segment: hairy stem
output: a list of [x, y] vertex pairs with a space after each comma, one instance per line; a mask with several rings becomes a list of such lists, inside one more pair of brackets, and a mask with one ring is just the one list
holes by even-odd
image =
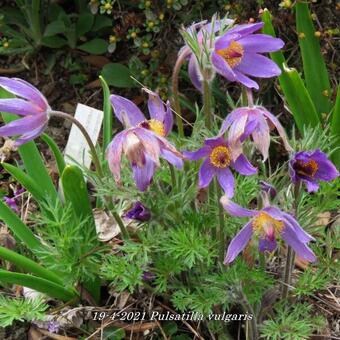
[[205, 118], [205, 124], [207, 129], [210, 130], [211, 130], [212, 126], [212, 108], [211, 95], [211, 91], [209, 83], [207, 80], [204, 80], [203, 83], [203, 102], [204, 106], [203, 107]]
[[70, 121], [78, 127], [86, 141], [90, 149], [93, 162], [98, 173], [100, 177], [103, 177], [103, 173], [100, 161], [99, 160], [97, 152], [95, 147], [88, 133], [82, 124], [76, 119], [72, 116], [66, 113], [59, 111], [52, 111], [50, 116], [54, 116], [62, 118]]
[[173, 101], [173, 105], [175, 112], [178, 131], [179, 136], [182, 138], [184, 137], [184, 129], [182, 120], [181, 115], [181, 108], [179, 98], [179, 75], [181, 67], [182, 67], [186, 60], [186, 58], [190, 52], [191, 51], [186, 51], [188, 52], [184, 52], [179, 55], [173, 70], [172, 77], [172, 89]]
[[258, 338], [257, 321], [255, 313], [253, 308], [248, 301], [248, 300], [243, 291], [241, 286], [240, 288], [241, 301], [240, 302], [243, 309], [246, 313], [248, 313], [252, 315], [252, 318], [253, 319], [245, 321], [248, 323], [250, 330], [250, 336], [248, 337], [247, 335], [247, 340], [248, 340], [248, 338], [251, 340], [257, 340]]
[[169, 163], [168, 162], [170, 171], [172, 186], [173, 191], [176, 187], [176, 176], [175, 172], [174, 167], [172, 164]]
[[218, 235], [219, 243], [219, 259], [222, 263], [223, 262], [225, 250], [225, 246], [224, 227], [225, 223], [224, 218], [224, 213], [223, 208], [219, 200], [222, 195], [222, 192], [220, 187], [216, 179], [215, 180], [215, 186], [216, 198], [218, 207], [219, 223]]

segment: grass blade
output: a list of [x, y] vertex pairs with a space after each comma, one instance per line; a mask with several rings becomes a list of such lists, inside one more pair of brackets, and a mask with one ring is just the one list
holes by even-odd
[[63, 283], [59, 276], [43, 267], [30, 259], [26, 257], [8, 249], [0, 246], [0, 256], [1, 258], [14, 264], [18, 267], [29, 273], [35, 274], [37, 276], [45, 279], [62, 285]]
[[44, 133], [41, 137], [42, 140], [48, 145], [52, 152], [56, 161], [57, 166], [58, 170], [59, 176], [61, 176], [65, 168], [66, 164], [64, 158], [64, 157], [58, 146], [54, 140], [51, 137]]
[[[303, 133], [303, 127], [308, 125], [314, 127], [318, 126], [320, 123], [320, 119], [313, 102], [300, 76], [296, 70], [285, 66], [285, 58], [281, 51], [270, 53], [271, 58], [275, 61], [282, 70], [282, 74], [278, 77], [280, 85], [289, 108], [293, 115], [296, 123], [301, 133]], [[265, 24], [263, 30], [264, 33], [276, 37], [275, 32], [271, 20], [271, 14], [266, 8], [262, 15], [262, 19]]]
[[109, 97], [110, 95], [110, 91], [108, 86], [105, 80], [102, 76], [99, 76], [101, 83], [103, 91], [103, 110], [104, 114], [103, 125], [103, 155], [105, 155], [105, 153], [107, 146], [110, 142], [112, 138], [112, 124], [113, 122], [112, 109]]
[[339, 148], [339, 149], [335, 150], [333, 154], [332, 155], [332, 159], [336, 166], [340, 169], [340, 86], [338, 86], [336, 99], [335, 104], [332, 115], [331, 126], [331, 132], [336, 138], [334, 148]]
[[33, 233], [21, 220], [1, 199], [0, 201], [0, 220], [2, 220], [18, 239], [22, 241], [29, 249], [36, 249], [42, 247], [40, 242]]
[[321, 118], [321, 113], [329, 113], [332, 105], [331, 100], [330, 102], [331, 89], [330, 83], [325, 61], [321, 52], [319, 40], [315, 35], [315, 31], [311, 16], [307, 2], [298, 1], [296, 5], [296, 24], [299, 37], [299, 43], [302, 57], [305, 81], [308, 90], [318, 113]]
[[48, 280], [27, 274], [6, 271], [0, 269], [0, 280], [7, 283], [14, 284], [31, 288], [40, 292], [44, 293], [53, 298], [55, 298], [63, 301], [67, 301], [71, 300], [77, 296], [75, 292], [68, 290], [57, 284]]

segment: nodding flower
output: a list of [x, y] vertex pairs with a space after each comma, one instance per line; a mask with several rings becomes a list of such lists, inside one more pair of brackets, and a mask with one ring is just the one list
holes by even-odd
[[141, 191], [145, 191], [150, 184], [155, 171], [160, 164], [159, 158], [161, 157], [181, 170], [183, 165], [182, 154], [165, 138], [170, 132], [172, 128], [173, 120], [169, 102], [164, 105], [159, 96], [152, 91], [146, 90], [149, 94], [148, 107], [149, 107], [150, 119], [146, 119], [138, 107], [131, 101], [121, 96], [113, 95], [110, 98], [114, 112], [118, 120], [124, 125], [126, 129], [117, 134], [109, 145], [107, 151], [107, 157], [110, 169], [116, 182], [120, 185], [120, 166], [122, 154], [129, 160], [133, 171], [133, 177], [137, 186]]
[[259, 106], [254, 106], [252, 107], [243, 107], [233, 110], [225, 119], [222, 124], [219, 134], [222, 135], [226, 132], [228, 132], [228, 139], [232, 144], [242, 142], [251, 135], [255, 147], [261, 152], [264, 162], [268, 157], [270, 142], [270, 128], [269, 124], [272, 124], [277, 130], [284, 144], [285, 148], [289, 153], [292, 149], [288, 142], [286, 134], [284, 129], [277, 118], [263, 107]]
[[22, 79], [14, 78], [0, 77], [0, 87], [17, 96], [17, 98], [12, 98], [0, 99], [0, 111], [6, 112], [25, 117], [13, 121], [4, 126], [0, 127], [0, 136], [6, 137], [13, 136], [17, 137], [14, 144], [15, 146], [19, 146], [37, 137], [42, 134], [48, 124], [50, 107], [46, 99], [42, 93], [32, 85]]
[[321, 150], [317, 149], [317, 150], [297, 152], [291, 159], [289, 163], [289, 170], [292, 182], [295, 184], [299, 182], [306, 184], [308, 192], [316, 192], [319, 188], [318, 181], [331, 181], [339, 176], [339, 172], [334, 165]]
[[249, 88], [259, 89], [259, 85], [247, 76], [263, 78], [269, 78], [280, 75], [281, 71], [277, 64], [261, 54], [264, 53], [277, 51], [283, 47], [284, 43], [281, 39], [275, 38], [265, 34], [253, 34], [264, 26], [263, 22], [258, 23], [238, 25], [229, 30], [215, 42], [214, 50], [211, 55], [211, 61], [216, 71], [231, 82], [238, 82]]
[[193, 160], [198, 160], [202, 158], [205, 158], [200, 168], [199, 175], [199, 188], [207, 187], [210, 183], [214, 176], [217, 176], [217, 180], [224, 191], [229, 198], [233, 197], [234, 193], [235, 182], [230, 167], [234, 168], [238, 172], [244, 175], [252, 175], [257, 172], [257, 169], [252, 166], [244, 155], [240, 152], [239, 152], [236, 160], [234, 156], [235, 149], [230, 146], [227, 140], [221, 137], [205, 139], [204, 146], [196, 151], [192, 152], [185, 151], [183, 154], [186, 159]]
[[307, 261], [312, 262], [316, 261], [315, 253], [306, 245], [311, 241], [315, 239], [305, 232], [293, 216], [273, 206], [268, 206], [260, 210], [254, 210], [246, 209], [234, 203], [228, 197], [223, 196], [220, 201], [225, 210], [232, 216], [243, 217], [249, 217], [250, 219], [239, 232], [230, 242], [224, 262], [226, 264], [230, 264], [247, 245], [250, 240], [253, 236], [257, 236], [259, 240], [259, 251], [263, 252], [267, 251], [271, 252], [275, 250], [277, 246], [276, 238], [280, 237], [290, 246], [291, 246], [298, 256]]

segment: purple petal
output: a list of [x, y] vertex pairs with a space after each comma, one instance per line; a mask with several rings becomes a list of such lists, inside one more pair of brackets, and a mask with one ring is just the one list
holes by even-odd
[[241, 217], [252, 217], [257, 214], [257, 211], [244, 208], [240, 206], [232, 201], [226, 196], [222, 196], [220, 200], [220, 202], [225, 210], [232, 216]]
[[257, 173], [257, 168], [252, 166], [252, 165], [248, 160], [243, 154], [241, 154], [232, 165], [235, 170], [241, 174], [244, 175], [248, 176]]
[[298, 256], [303, 259], [310, 262], [314, 262], [316, 261], [316, 257], [312, 250], [303, 242], [299, 239], [295, 231], [289, 224], [285, 224], [285, 228], [283, 230], [281, 234], [281, 236], [287, 244], [291, 246]]
[[244, 114], [239, 114], [238, 118], [236, 118], [230, 127], [229, 134], [228, 136], [230, 141], [233, 143], [240, 139], [240, 138], [244, 133], [246, 124], [248, 117], [248, 115], [243, 113], [245, 112], [243, 111], [241, 112]]
[[146, 221], [150, 220], [151, 216], [151, 214], [150, 212], [141, 202], [137, 201], [130, 210], [125, 213], [124, 216], [125, 217], [132, 219], [134, 219], [140, 221]]
[[282, 213], [282, 214], [285, 220], [284, 222], [290, 224], [291, 228], [294, 229], [295, 232], [297, 237], [298, 237], [301, 242], [306, 243], [311, 241], [315, 241], [315, 239], [304, 230], [299, 224], [294, 217], [287, 213], [283, 212]]
[[311, 180], [305, 179], [307, 180], [303, 180], [303, 182], [305, 182], [307, 189], [307, 190], [309, 193], [313, 192], [317, 192], [319, 188], [319, 184]]
[[0, 77], [0, 86], [9, 92], [15, 95], [31, 101], [40, 107], [41, 111], [46, 111], [49, 107], [46, 99], [39, 90], [27, 82], [23, 80], [18, 78], [14, 78]]
[[9, 98], [11, 99], [0, 99], [0, 111], [7, 112], [9, 113], [23, 116], [40, 114], [40, 113], [44, 112], [41, 108], [31, 102], [26, 101], [26, 100], [14, 98]]
[[235, 67], [235, 70], [239, 71], [247, 75], [263, 78], [268, 78], [280, 75], [282, 70], [277, 66], [277, 64], [268, 58], [258, 54], [254, 53], [245, 53], [240, 64]]
[[33, 116], [27, 116], [23, 118], [15, 120], [0, 128], [0, 135], [3, 136], [10, 136], [24, 134], [36, 129], [42, 126], [46, 123], [48, 119], [46, 114], [42, 113], [44, 114], [37, 114]]
[[210, 183], [216, 172], [215, 166], [211, 165], [210, 160], [208, 157], [206, 160], [204, 160], [200, 168], [199, 173], [199, 188], [203, 188], [207, 187]]
[[106, 155], [108, 162], [109, 167], [113, 175], [116, 182], [120, 184], [121, 157], [123, 149], [123, 144], [124, 140], [126, 137], [126, 131], [122, 131], [116, 135], [108, 146], [107, 148]]
[[242, 36], [238, 33], [229, 33], [230, 31], [230, 30], [216, 40], [214, 48], [215, 51], [222, 50], [228, 48], [232, 40], [236, 40], [241, 38]]
[[189, 60], [188, 68], [188, 72], [190, 79], [192, 83], [198, 91], [202, 92], [202, 83], [200, 75], [200, 72], [197, 64], [196, 57], [195, 55], [192, 55]]
[[116, 95], [110, 95], [110, 99], [114, 112], [118, 120], [126, 127], [136, 126], [143, 121], [145, 121], [145, 117], [138, 107], [131, 101], [123, 97]]
[[257, 125], [252, 134], [253, 141], [256, 147], [261, 153], [263, 157], [263, 162], [268, 158], [268, 154], [270, 145], [270, 134], [269, 127], [265, 119], [260, 114], [257, 118]]
[[145, 150], [150, 157], [156, 164], [158, 167], [159, 163], [160, 147], [160, 143], [157, 141], [158, 137], [156, 134], [150, 131], [143, 128], [134, 128], [133, 131], [140, 140]]
[[240, 72], [238, 70], [234, 69], [234, 73], [236, 76], [235, 81], [237, 81], [244, 85], [245, 86], [249, 88], [253, 88], [257, 90], [259, 89], [259, 85], [254, 81]]
[[325, 181], [329, 181], [333, 180], [339, 176], [339, 173], [334, 164], [327, 158], [326, 154], [325, 154], [318, 149], [316, 150], [315, 150], [311, 156], [312, 159], [315, 160], [318, 166], [317, 172], [316, 172], [314, 177], [315, 179], [319, 179]]
[[176, 168], [181, 169], [183, 168], [183, 160], [172, 152], [166, 149], [162, 148], [161, 149], [161, 156], [171, 164], [175, 166]]
[[222, 124], [221, 128], [219, 132], [219, 135], [221, 135], [225, 133], [233, 122], [237, 119], [238, 119], [239, 116], [244, 114], [244, 108], [237, 108], [227, 115]]
[[141, 192], [145, 191], [150, 184], [155, 171], [156, 166], [154, 162], [147, 156], [145, 158], [145, 163], [143, 167], [140, 167], [136, 165], [132, 165], [133, 173], [133, 177], [136, 184], [136, 185]]
[[252, 225], [252, 221], [249, 221], [231, 241], [228, 247], [227, 253], [225, 258], [224, 260], [224, 264], [228, 264], [232, 262], [241, 251], [245, 248], [252, 236], [253, 232]]
[[163, 102], [157, 93], [156, 93], [145, 88], [142, 89], [147, 92], [149, 95], [148, 105], [148, 109], [150, 114], [150, 118], [153, 119], [163, 122], [164, 120], [165, 114], [165, 110]]
[[164, 118], [164, 123], [163, 121], [165, 133], [166, 137], [171, 131], [173, 126], [173, 115], [171, 111], [170, 103], [171, 102], [167, 101], [166, 106], [166, 112]]
[[271, 239], [267, 238], [260, 238], [259, 241], [259, 251], [262, 252], [266, 251], [271, 252], [272, 252], [276, 249], [277, 245], [276, 239], [275, 238]]
[[223, 145], [223, 146], [227, 146], [227, 142], [223, 137], [219, 136], [220, 137], [209, 138], [205, 139], [205, 140], [204, 144], [212, 148]]
[[278, 132], [284, 144], [286, 151], [290, 152], [294, 150], [292, 148], [289, 144], [286, 133], [283, 127], [279, 121], [275, 116], [265, 109], [261, 107], [261, 111], [264, 116], [268, 118], [273, 125], [274, 125]]
[[217, 178], [219, 183], [223, 189], [225, 193], [228, 198], [232, 198], [234, 196], [234, 192], [235, 182], [233, 175], [228, 167], [224, 169], [219, 169], [217, 172]]
[[183, 151], [183, 157], [189, 160], [198, 160], [207, 156], [208, 156], [211, 151], [211, 148], [208, 146], [206, 145], [196, 151], [192, 152], [187, 151]]
[[257, 31], [261, 29], [264, 25], [263, 21], [258, 23], [237, 25], [227, 32], [230, 34], [233, 33], [237, 33], [243, 35], [247, 35]]
[[17, 147], [30, 141], [41, 135], [46, 128], [47, 124], [47, 121], [46, 124], [43, 125], [38, 127], [38, 128], [28, 132], [20, 136], [20, 138], [16, 139], [14, 145], [16, 147]]
[[240, 43], [245, 50], [246, 54], [248, 52], [259, 53], [272, 52], [276, 51], [280, 49], [284, 46], [284, 42], [281, 39], [277, 38], [273, 38], [272, 36], [264, 34], [254, 34], [241, 38], [236, 42]]
[[212, 52], [211, 61], [215, 68], [217, 72], [230, 81], [234, 81], [238, 78], [233, 70], [223, 58], [215, 52]]
[[[241, 136], [240, 141], [242, 142], [247, 138], [248, 138], [250, 134], [252, 134], [255, 129], [257, 128], [258, 124], [258, 116], [253, 114], [250, 114], [249, 113], [248, 118], [245, 128], [244, 134]], [[250, 109], [249, 111], [251, 111]]]

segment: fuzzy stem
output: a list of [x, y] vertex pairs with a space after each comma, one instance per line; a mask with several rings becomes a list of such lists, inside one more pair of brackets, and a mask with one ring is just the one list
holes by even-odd
[[113, 210], [111, 210], [111, 212], [114, 218], [119, 226], [120, 230], [122, 234], [123, 239], [125, 239], [125, 240], [130, 238], [129, 235], [129, 234], [121, 218], [117, 212]]
[[212, 111], [211, 94], [209, 82], [206, 80], [204, 80], [203, 83], [203, 104], [204, 104], [203, 108], [205, 116], [205, 124], [207, 129], [210, 130], [211, 130], [212, 124]]
[[172, 164], [168, 163], [170, 171], [171, 179], [172, 186], [172, 190], [174, 190], [176, 187], [176, 176], [174, 166]]
[[172, 86], [173, 104], [175, 112], [179, 136], [182, 138], [184, 137], [184, 129], [182, 120], [181, 115], [181, 108], [179, 98], [179, 93], [178, 89], [179, 77], [180, 70], [183, 65], [185, 62], [187, 56], [190, 51], [186, 52], [183, 52], [183, 53], [179, 55], [173, 70], [172, 77]]
[[59, 117], [70, 121], [78, 127], [86, 141], [90, 149], [92, 157], [92, 159], [95, 165], [95, 167], [100, 177], [103, 177], [103, 172], [100, 161], [99, 160], [96, 149], [88, 133], [82, 124], [76, 119], [72, 116], [66, 113], [59, 111], [53, 111], [50, 113], [52, 117], [53, 116]]
[[250, 340], [257, 340], [258, 338], [257, 322], [255, 313], [253, 308], [248, 301], [248, 300], [243, 291], [241, 286], [240, 289], [241, 300], [240, 302], [242, 307], [245, 312], [250, 314], [253, 316], [251, 320], [247, 320], [247, 324], [249, 321], [250, 335]]
[[254, 105], [252, 90], [247, 88], [246, 89], [246, 93], [248, 105], [248, 107], [252, 108]]
[[223, 208], [219, 200], [222, 195], [222, 192], [220, 187], [216, 179], [215, 180], [215, 186], [216, 198], [218, 207], [219, 223], [218, 235], [219, 241], [219, 258], [221, 262], [223, 262], [225, 250], [225, 246], [224, 227], [225, 223], [224, 219], [224, 215]]

